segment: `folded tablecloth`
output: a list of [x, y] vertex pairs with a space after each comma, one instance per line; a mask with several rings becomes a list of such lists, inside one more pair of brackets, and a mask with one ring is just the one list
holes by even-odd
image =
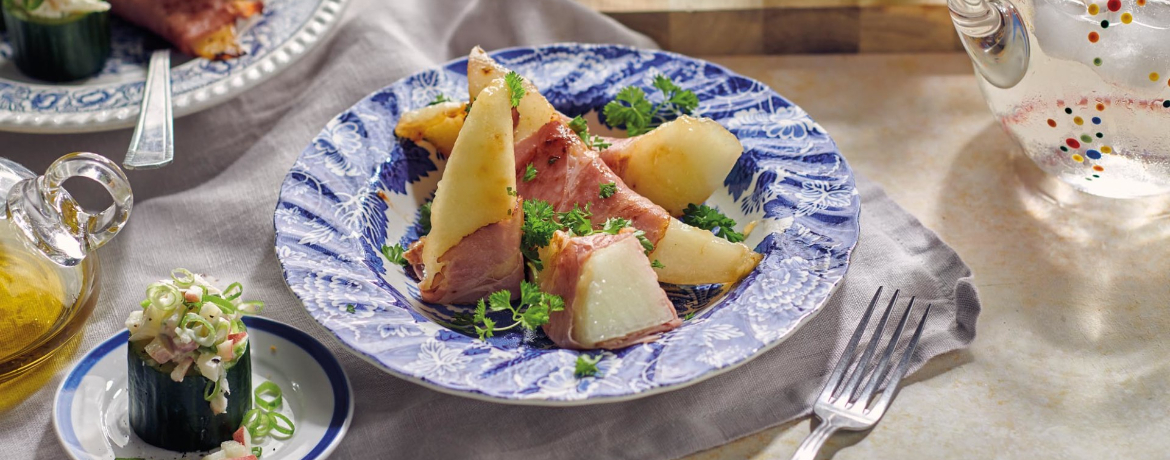
[[[653, 48], [654, 42], [573, 1], [352, 0], [337, 31], [296, 65], [246, 94], [220, 106], [176, 121], [176, 161], [166, 169], [129, 173], [137, 200], [130, 223], [114, 242], [100, 251], [103, 267], [102, 296], [73, 359], [123, 327], [123, 319], [140, 302], [145, 285], [179, 266], [244, 283], [248, 297], [267, 300], [265, 315], [303, 329], [330, 346], [349, 373], [357, 402], [352, 427], [333, 459], [556, 458], [673, 458], [706, 449], [804, 415], [877, 286], [898, 287], [934, 305], [924, 338], [914, 357], [915, 369], [931, 357], [966, 346], [973, 338], [980, 306], [969, 269], [950, 248], [863, 177], [856, 180], [862, 197], [861, 237], [848, 274], [822, 313], [778, 347], [733, 371], [687, 388], [630, 402], [571, 408], [520, 407], [477, 401], [439, 393], [388, 375], [344, 350], [308, 316], [284, 284], [273, 248], [273, 212], [280, 184], [293, 161], [330, 118], [372, 92], [404, 76], [463, 55], [475, 44], [488, 49], [566, 41], [617, 43]], [[52, 394], [66, 370], [61, 370], [23, 401], [0, 413], [0, 447], [7, 458], [65, 458], [51, 425]], [[132, 134], [127, 130], [106, 133], [56, 136], [0, 134], [0, 153], [41, 172], [57, 156], [72, 151], [94, 151], [120, 161]]]

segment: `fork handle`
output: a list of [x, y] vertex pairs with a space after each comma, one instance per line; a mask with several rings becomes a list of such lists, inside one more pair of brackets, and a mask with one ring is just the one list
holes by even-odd
[[163, 49], [152, 52], [138, 122], [123, 164], [126, 169], [152, 169], [162, 167], [172, 163], [174, 150], [170, 68], [170, 49]]
[[838, 427], [826, 420], [819, 425], [806, 437], [792, 457], [792, 460], [813, 460], [823, 445], [831, 435], [839, 429]]

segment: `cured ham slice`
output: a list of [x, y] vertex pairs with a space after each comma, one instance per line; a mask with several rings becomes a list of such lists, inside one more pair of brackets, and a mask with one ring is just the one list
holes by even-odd
[[[670, 222], [670, 215], [661, 207], [630, 189], [600, 158], [597, 153], [587, 148], [577, 135], [561, 121], [554, 121], [546, 124], [533, 134], [516, 145], [516, 169], [519, 194], [526, 199], [532, 198], [547, 201], [559, 212], [567, 212], [577, 205], [583, 208], [588, 204], [595, 223], [599, 224], [612, 217], [620, 217], [630, 220], [634, 227], [643, 231], [652, 244], [661, 239]], [[600, 184], [616, 184], [616, 193], [606, 198], [600, 198]], [[529, 163], [538, 171], [535, 177], [528, 181], [523, 180]]]
[[[516, 202], [511, 216], [502, 221], [482, 227], [463, 239], [439, 257], [438, 261], [442, 266], [442, 270], [436, 274], [427, 288], [420, 287], [420, 294], [424, 301], [435, 303], [462, 304], [472, 303], [498, 290], [507, 289], [514, 293], [519, 293], [519, 286], [524, 277], [523, 259], [519, 251], [506, 248], [519, 248], [523, 220], [519, 201]], [[427, 237], [423, 237], [411, 246], [404, 255], [418, 279], [424, 279], [426, 273], [422, 255]]]
[[602, 233], [579, 237], [570, 237], [559, 231], [549, 245], [540, 252], [546, 267], [540, 276], [541, 291], [563, 297], [565, 310], [551, 312], [549, 322], [542, 327], [547, 336], [560, 347], [571, 349], [616, 349], [657, 339], [660, 333], [677, 328], [681, 323], [673, 306], [660, 286], [653, 270], [632, 230], [627, 229], [616, 235]]
[[412, 246], [406, 257], [420, 279], [419, 288], [423, 300], [438, 303], [471, 303], [497, 290], [504, 289], [517, 293], [524, 273], [520, 244], [523, 221], [521, 202], [515, 197], [516, 182], [513, 145], [511, 110], [508, 91], [502, 79], [497, 79], [493, 84], [482, 90], [458, 137], [437, 188], [431, 210], [431, 233]]
[[237, 42], [235, 28], [237, 21], [251, 17], [262, 12], [264, 3], [259, 0], [108, 0], [113, 13], [134, 24], [147, 29], [162, 37], [184, 53], [209, 59], [220, 60], [241, 56], [242, 51]]

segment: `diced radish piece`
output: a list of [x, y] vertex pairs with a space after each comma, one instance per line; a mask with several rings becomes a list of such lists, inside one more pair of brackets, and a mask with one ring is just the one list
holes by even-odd
[[246, 447], [250, 447], [252, 443], [251, 444], [250, 434], [245, 426], [241, 426], [233, 435], [233, 440], [240, 443]]
[[247, 337], [247, 331], [240, 331], [242, 332], [233, 333], [228, 335], [228, 339], [234, 344], [238, 343], [242, 340]]
[[217, 350], [218, 354], [225, 362], [234, 360], [234, 343], [230, 341], [225, 341], [217, 345]]
[[203, 288], [199, 286], [193, 286], [183, 291], [184, 300], [188, 302], [198, 302], [202, 300], [203, 292]]

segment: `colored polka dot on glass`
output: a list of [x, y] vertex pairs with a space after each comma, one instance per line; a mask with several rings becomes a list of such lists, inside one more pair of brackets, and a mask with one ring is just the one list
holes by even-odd
[[1085, 152], [1086, 156], [1091, 159], [1095, 160], [1100, 159], [1102, 155], [1101, 154], [1100, 152], [1096, 150], [1090, 149]]
[[1136, 3], [1139, 6], [1145, 6], [1146, 4], [1146, 0], [1137, 0]]
[[1080, 138], [1082, 142], [1087, 143], [1091, 143], [1093, 138], [1086, 134], [1082, 134]]
[[1164, 106], [1162, 107], [1170, 108], [1170, 100], [1165, 100], [1162, 105]]
[[1056, 121], [1052, 119], [1048, 119], [1047, 122], [1047, 124], [1051, 127], [1055, 128], [1057, 126], [1057, 122]]
[[[1104, 168], [1102, 166], [1098, 165], [1094, 165], [1093, 168], [1093, 170], [1099, 172], [1103, 172], [1104, 170]], [[1094, 175], [1095, 177], [1097, 176], [1095, 175]]]
[[1100, 178], [1100, 176], [1096, 174], [1095, 175], [1094, 173], [1093, 178]]
[[1065, 108], [1065, 113], [1068, 114], [1072, 114], [1073, 112], [1071, 108]]
[[1076, 125], [1083, 125], [1083, 119], [1080, 117], [1078, 116], [1073, 118], [1073, 120]]
[[1111, 154], [1112, 152], [1112, 150], [1110, 146], [1104, 146], [1100, 149], [1103, 153], [1107, 154]]
[[1097, 132], [1095, 135], [1098, 139], [1103, 138], [1103, 133], [1101, 132]]
[[1110, 23], [1109, 22], [1108, 20], [1102, 20], [1100, 24], [1102, 28], [1108, 28]]
[[1123, 13], [1120, 18], [1122, 23], [1125, 24], [1129, 24], [1131, 23], [1133, 19], [1132, 14], [1127, 12], [1128, 13]]
[[1158, 72], [1150, 72], [1149, 77], [1150, 81], [1156, 81], [1160, 79], [1160, 76]]
[[1098, 33], [1094, 31], [1095, 32], [1090, 32], [1088, 35], [1088, 40], [1092, 43], [1096, 43], [1099, 41], [1100, 37]]
[[1071, 157], [1073, 160], [1079, 163], [1084, 161], [1084, 159], [1081, 155], [1077, 154], [1073, 154]]
[[1100, 9], [1098, 5], [1096, 4], [1090, 4], [1088, 7], [1088, 12], [1090, 15], [1094, 15], [1098, 14]]
[[1100, 111], [1104, 111], [1105, 109], [1105, 105], [1101, 103], [1097, 103], [1096, 106], [1096, 110]]
[[1100, 58], [1098, 57], [1093, 59], [1093, 64], [1096, 66], [1100, 66], [1103, 64], [1103, 60]]
[[1111, 11], [1115, 12], [1120, 10], [1121, 6], [1121, 1], [1119, 0], [1108, 0], [1107, 4], [1107, 8]]
[[1080, 147], [1080, 143], [1076, 140], [1071, 138], [1067, 138], [1069, 139], [1066, 139], [1066, 143], [1069, 147], [1073, 149], [1077, 149]]
[[1097, 125], [1101, 124], [1102, 121], [1101, 118], [1097, 117], [1093, 117], [1091, 120], [1093, 124]]
[[1069, 148], [1065, 146], [1060, 146], [1060, 150], [1064, 152], [1068, 152], [1069, 150]]

